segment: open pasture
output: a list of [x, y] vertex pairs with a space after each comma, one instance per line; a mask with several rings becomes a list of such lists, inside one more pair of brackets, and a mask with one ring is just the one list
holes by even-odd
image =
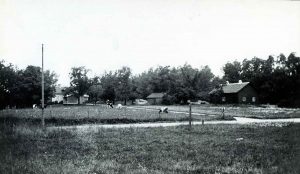
[[[220, 105], [192, 105], [192, 112], [207, 115], [220, 115], [222, 111], [222, 108], [225, 108], [225, 115], [235, 117], [242, 117], [257, 118], [266, 119], [287, 118], [300, 118], [300, 108], [265, 108], [251, 105], [247, 106], [248, 105], [242, 106]], [[189, 112], [189, 106], [183, 105], [178, 105], [176, 106], [166, 106], [168, 107], [170, 111]], [[163, 106], [158, 106], [151, 105], [147, 106], [136, 106], [140, 108], [157, 109]]]
[[25, 125], [9, 126], [0, 123], [0, 173], [133, 173], [155, 173], [159, 174], [178, 173], [272, 173], [290, 173], [295, 174], [300, 172], [300, 153], [299, 149], [300, 139], [300, 124], [292, 124], [282, 127], [271, 126], [265, 127], [254, 125], [202, 125], [196, 126], [190, 131], [185, 126], [162, 128], [137, 128], [115, 129], [98, 129], [98, 131], [83, 132], [76, 129], [65, 130], [61, 129], [44, 131], [38, 127]]
[[[44, 111], [44, 113], [46, 124], [65, 125], [77, 124], [94, 123], [130, 123], [147, 122], [170, 121], [185, 121], [189, 119], [187, 113], [175, 113], [169, 112], [168, 114], [164, 113], [159, 114], [157, 109], [152, 109], [150, 110], [146, 108], [139, 108], [137, 109], [124, 107], [120, 109], [114, 108], [108, 108], [104, 105], [96, 106], [67, 106], [47, 108]], [[39, 123], [42, 116], [42, 112], [41, 109], [18, 109], [16, 110], [4, 110], [0, 111], [0, 118], [2, 122], [7, 121], [15, 122], [19, 120], [34, 123]], [[202, 115], [192, 114], [193, 120], [217, 120], [222, 118], [220, 112], [219, 115], [210, 116], [206, 115]]]

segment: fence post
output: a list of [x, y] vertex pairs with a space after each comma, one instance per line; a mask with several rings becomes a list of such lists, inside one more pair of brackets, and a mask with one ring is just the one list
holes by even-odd
[[224, 121], [225, 117], [225, 107], [223, 107], [222, 110], [222, 118]]
[[10, 163], [11, 167], [10, 165], [11, 173], [12, 174], [14, 174], [14, 169], [13, 158], [11, 148], [10, 150]]
[[127, 118], [127, 107], [125, 107], [125, 118]]
[[192, 110], [192, 105], [190, 102], [189, 107], [189, 127], [191, 130], [192, 126], [192, 112], [191, 114]]

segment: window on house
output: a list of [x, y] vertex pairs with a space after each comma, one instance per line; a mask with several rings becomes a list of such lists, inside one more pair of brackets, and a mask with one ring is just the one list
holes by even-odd
[[245, 102], [246, 102], [246, 97], [242, 97], [242, 101]]
[[256, 102], [256, 97], [252, 97], [252, 102]]
[[222, 102], [225, 102], [226, 101], [226, 97], [222, 97]]

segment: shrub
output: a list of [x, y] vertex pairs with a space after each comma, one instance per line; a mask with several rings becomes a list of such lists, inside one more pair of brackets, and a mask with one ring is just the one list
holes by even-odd
[[176, 98], [173, 96], [166, 94], [168, 95], [164, 95], [162, 99], [162, 104], [165, 105], [171, 105], [175, 103]]

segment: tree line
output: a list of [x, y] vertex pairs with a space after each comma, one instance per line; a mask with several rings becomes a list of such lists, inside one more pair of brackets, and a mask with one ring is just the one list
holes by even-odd
[[[84, 67], [73, 67], [69, 74], [71, 82], [69, 87], [65, 88], [65, 95], [72, 94], [80, 100], [80, 95], [89, 94], [89, 101], [93, 102], [109, 100], [114, 101], [122, 101], [126, 105], [128, 101], [134, 101], [134, 99], [141, 98], [145, 99], [148, 95], [154, 92], [167, 94], [163, 98], [163, 104], [186, 104], [188, 100], [196, 100], [200, 99], [210, 101], [209, 91], [228, 81], [231, 83], [241, 80], [251, 82], [251, 84], [258, 92], [260, 102], [293, 107], [300, 106], [300, 74], [300, 59], [295, 53], [291, 53], [288, 57], [282, 54], [278, 56], [269, 56], [266, 60], [255, 57], [251, 59], [244, 59], [242, 62], [236, 61], [226, 63], [222, 68], [224, 73], [223, 77], [218, 77], [213, 74], [208, 66], [203, 66], [196, 68], [188, 64], [176, 67], [162, 66], [151, 68], [138, 75], [133, 75], [130, 67], [123, 67], [115, 71], [109, 71], [100, 76], [88, 77], [89, 70]], [[41, 96], [41, 68], [31, 65], [24, 69], [19, 70], [11, 64], [6, 65], [4, 61], [0, 61], [0, 107], [3, 108], [7, 106], [29, 107], [40, 102]], [[54, 96], [57, 79], [57, 74], [48, 70], [45, 73], [45, 99], [49, 101]]]
[[[11, 64], [6, 64], [3, 59], [0, 63], [0, 110], [8, 106], [21, 108], [26, 107], [32, 107], [33, 104], [37, 104], [41, 103], [41, 68], [36, 66], [29, 65], [24, 69], [19, 69]], [[44, 91], [45, 99], [50, 99], [54, 96], [55, 92], [55, 85], [57, 81], [57, 75], [53, 72], [46, 70], [44, 73], [45, 86]]]
[[132, 75], [131, 69], [128, 67], [123, 67], [115, 71], [104, 72], [104, 75], [94, 77], [88, 80], [86, 73], [87, 71], [85, 67], [77, 67], [73, 68], [70, 74], [71, 80], [71, 86], [65, 90], [68, 92], [75, 95], [80, 100], [80, 96], [86, 93], [90, 96], [90, 101], [95, 102], [100, 100], [121, 101], [126, 105], [129, 100], [133, 101], [138, 98], [145, 98], [150, 94], [154, 92], [166, 94], [163, 99], [163, 104], [185, 103], [189, 100], [200, 98], [201, 99], [209, 99], [208, 92], [213, 89], [216, 85], [220, 83], [221, 79], [217, 77], [213, 74], [208, 66], [197, 68], [193, 68], [189, 63], [179, 67], [159, 66], [155, 68], [152, 68], [138, 75]]
[[263, 103], [278, 104], [276, 105], [287, 107], [300, 107], [300, 57], [297, 57], [295, 53], [291, 53], [287, 58], [283, 53], [276, 57], [270, 55], [266, 60], [256, 57], [249, 59], [245, 59], [239, 63], [239, 61], [229, 62], [223, 67], [224, 74], [223, 78], [225, 81], [236, 82], [239, 80], [247, 81], [251, 82], [252, 86], [257, 90], [259, 97], [260, 102]]

